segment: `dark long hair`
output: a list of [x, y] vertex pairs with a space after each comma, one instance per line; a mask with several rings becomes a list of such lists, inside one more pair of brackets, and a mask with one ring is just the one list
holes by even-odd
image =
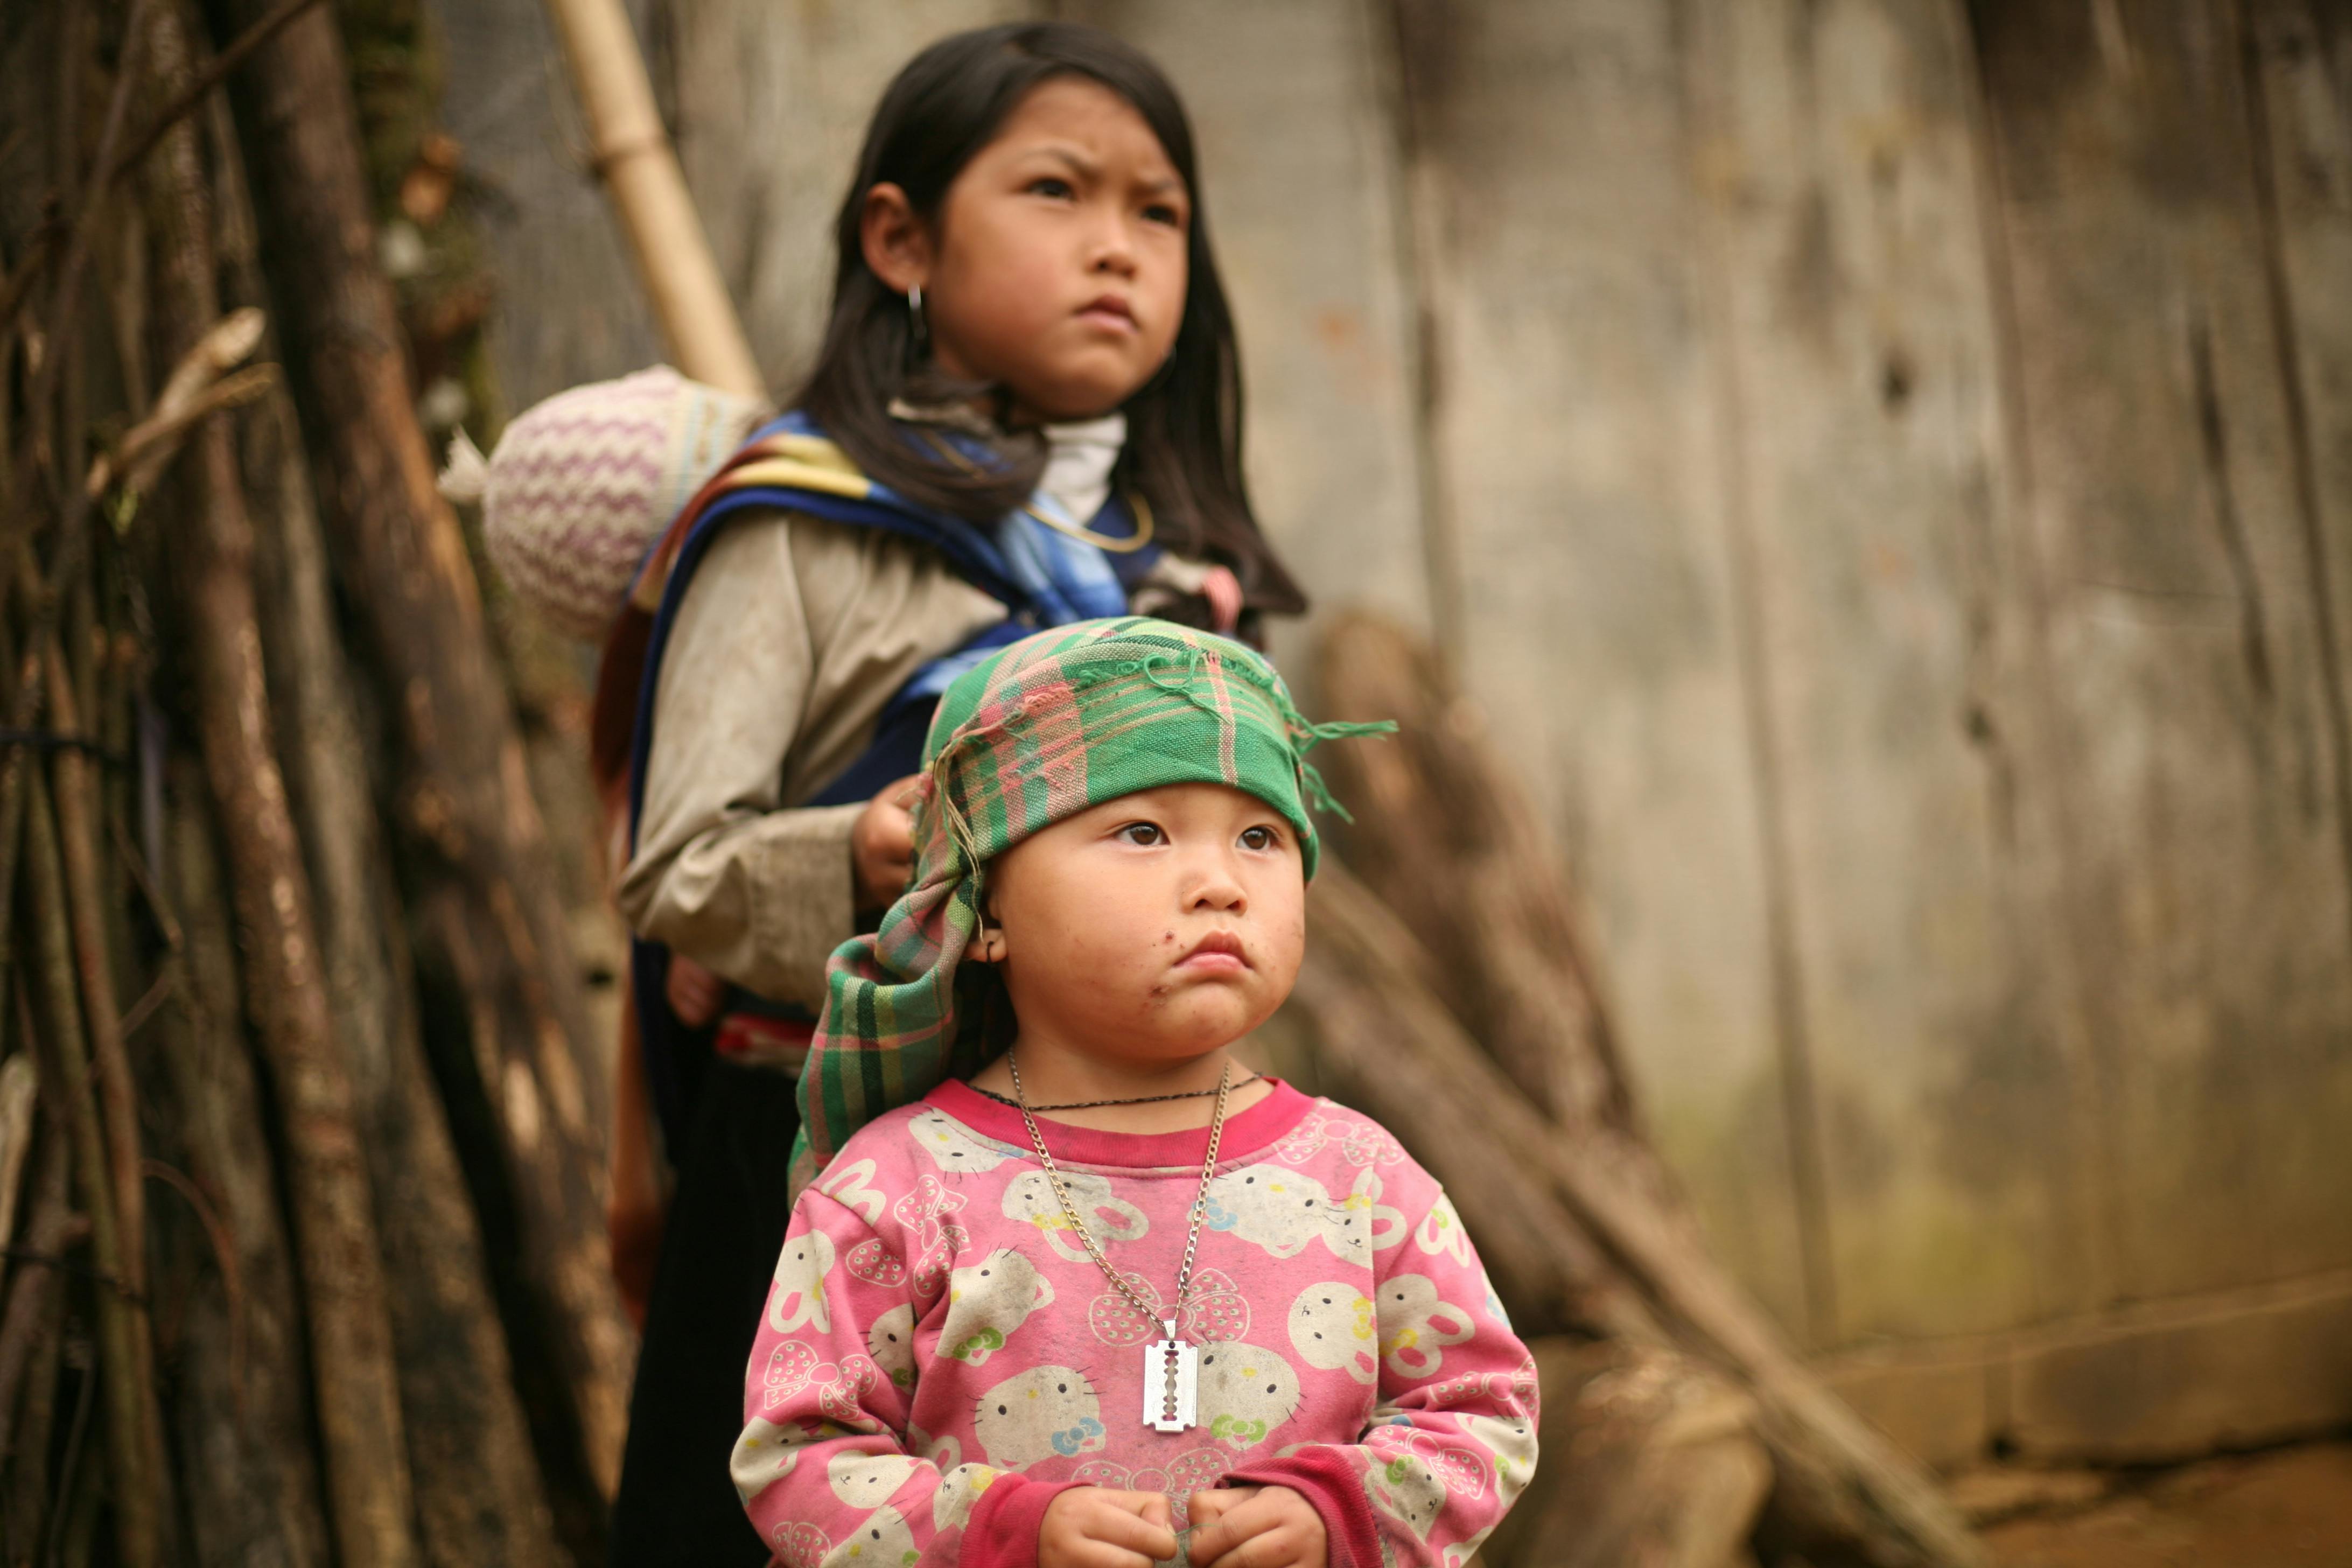
[[1076, 24], [1047, 22], [1001, 26], [958, 34], [925, 48], [898, 73], [879, 101], [836, 224], [837, 271], [833, 307], [817, 363], [796, 400], [867, 474], [909, 500], [986, 524], [1029, 499], [1047, 455], [1034, 435], [1009, 435], [999, 443], [998, 461], [974, 471], [915, 441], [888, 413], [893, 398], [977, 390], [947, 386], [919, 360], [907, 301], [881, 282], [865, 261], [861, 226], [866, 194], [879, 183], [898, 184], [921, 219], [935, 226], [950, 185], [1030, 89], [1053, 77], [1080, 76], [1101, 85], [1132, 106], [1153, 132], [1192, 195], [1187, 297], [1169, 361], [1125, 403], [1129, 435], [1113, 482], [1140, 494], [1154, 514], [1160, 539], [1181, 554], [1221, 560], [1238, 574], [1252, 609], [1298, 614], [1307, 601], [1261, 531], [1249, 501], [1242, 465], [1243, 391], [1234, 331], [1211, 247], [1189, 121], [1171, 83], [1144, 54], [1109, 34]]

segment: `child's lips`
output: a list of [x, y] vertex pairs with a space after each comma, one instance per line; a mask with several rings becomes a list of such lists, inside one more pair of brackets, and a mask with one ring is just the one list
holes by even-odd
[[1213, 932], [1204, 938], [1178, 961], [1177, 968], [1194, 973], [1240, 973], [1252, 968], [1244, 944], [1239, 938], [1225, 932]]
[[1116, 296], [1106, 295], [1090, 301], [1077, 312], [1080, 319], [1097, 326], [1129, 333], [1137, 331], [1138, 325], [1131, 307], [1126, 300]]

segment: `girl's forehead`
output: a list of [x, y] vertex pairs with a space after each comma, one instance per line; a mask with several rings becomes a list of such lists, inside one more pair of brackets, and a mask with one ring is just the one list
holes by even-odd
[[1061, 156], [1089, 164], [1120, 163], [1128, 173], [1161, 176], [1181, 187], [1181, 178], [1152, 128], [1132, 103], [1099, 82], [1078, 76], [1052, 77], [1031, 89], [1006, 116], [981, 157]]

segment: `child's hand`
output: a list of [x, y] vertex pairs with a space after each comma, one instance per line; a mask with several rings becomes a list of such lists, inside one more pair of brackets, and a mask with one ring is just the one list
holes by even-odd
[[867, 910], [886, 908], [897, 900], [912, 871], [914, 848], [911, 815], [912, 793], [921, 775], [911, 775], [887, 785], [875, 795], [853, 824], [850, 839], [857, 909]]
[[1059, 1493], [1047, 1507], [1039, 1526], [1037, 1568], [1150, 1568], [1150, 1564], [1175, 1557], [1177, 1546], [1168, 1498], [1160, 1493], [1079, 1486]]
[[1328, 1535], [1321, 1518], [1300, 1492], [1280, 1485], [1222, 1489], [1193, 1493], [1188, 1504], [1192, 1531], [1188, 1552], [1193, 1568], [1328, 1568]]
[[672, 1013], [688, 1027], [699, 1027], [715, 1020], [726, 996], [727, 983], [712, 971], [691, 960], [673, 953], [669, 963], [665, 984], [665, 995]]

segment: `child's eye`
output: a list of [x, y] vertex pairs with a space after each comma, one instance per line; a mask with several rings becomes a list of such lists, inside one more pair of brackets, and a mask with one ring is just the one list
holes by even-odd
[[1183, 226], [1183, 217], [1181, 212], [1174, 206], [1164, 204], [1154, 204], [1144, 210], [1144, 216], [1149, 221], [1181, 229]]
[[1135, 845], [1145, 847], [1156, 846], [1167, 842], [1164, 831], [1156, 824], [1139, 821], [1124, 826], [1116, 831], [1115, 837]]
[[1246, 848], [1261, 851], [1280, 847], [1281, 839], [1278, 831], [1271, 826], [1260, 825], [1246, 828], [1240, 837], [1240, 843]]
[[1055, 199], [1066, 199], [1075, 195], [1074, 189], [1066, 180], [1053, 176], [1043, 176], [1032, 182], [1027, 188], [1029, 193]]

